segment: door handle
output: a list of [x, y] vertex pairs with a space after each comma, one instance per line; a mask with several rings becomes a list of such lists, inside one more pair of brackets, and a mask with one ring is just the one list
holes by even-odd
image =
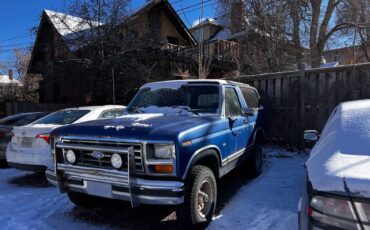
[[243, 119], [243, 124], [248, 124], [249, 122], [246, 118], [244, 121]]

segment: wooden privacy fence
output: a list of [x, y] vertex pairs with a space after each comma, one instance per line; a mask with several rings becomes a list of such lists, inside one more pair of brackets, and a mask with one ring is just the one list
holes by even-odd
[[332, 111], [339, 103], [347, 101], [370, 98], [370, 63], [362, 64], [342, 66], [331, 68], [322, 68], [318, 69], [286, 72], [248, 76], [242, 76], [240, 81], [247, 83], [257, 88], [261, 96], [266, 115], [266, 136], [270, 142], [280, 144], [286, 144], [298, 147], [303, 147], [302, 134], [304, 130], [313, 129], [321, 132], [326, 122]]
[[7, 109], [6, 107], [7, 113], [7, 115], [18, 114], [16, 113], [35, 112], [53, 112], [62, 109], [66, 108], [71, 107], [70, 105], [60, 104], [50, 104], [30, 103], [18, 102], [15, 102], [11, 103], [7, 103]]

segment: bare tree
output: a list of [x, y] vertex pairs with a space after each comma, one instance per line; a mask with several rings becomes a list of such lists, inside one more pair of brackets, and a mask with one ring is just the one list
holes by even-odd
[[[113, 83], [114, 75], [114, 70], [118, 68], [117, 63], [120, 63], [121, 54], [133, 49], [139, 45], [135, 39], [137, 34], [133, 30], [134, 28], [128, 26], [127, 20], [129, 19], [129, 6], [132, 0], [84, 0], [86, 1], [73, 0], [68, 7], [68, 15], [62, 14], [55, 14], [55, 20], [60, 22], [63, 29], [67, 30], [65, 38], [79, 60], [83, 60], [78, 62], [87, 77], [85, 79], [89, 93], [92, 97], [92, 101], [100, 103], [111, 103], [110, 98], [106, 95], [112, 95], [114, 81]], [[72, 17], [71, 15], [77, 17], [78, 19]], [[111, 99], [114, 100], [114, 95]]]
[[[218, 18], [233, 33], [233, 37], [244, 47], [238, 61], [239, 64], [244, 63], [244, 71], [251, 73], [271, 72], [294, 69], [297, 62], [301, 62], [303, 58], [302, 52], [299, 48], [301, 45], [300, 33], [301, 5], [297, 3], [293, 6], [293, 0], [278, 1], [274, 0], [239, 0], [231, 1], [219, 0]], [[298, 52], [292, 52], [292, 47], [297, 47]], [[297, 60], [291, 59], [295, 56]], [[290, 25], [294, 22], [294, 26]], [[234, 25], [239, 22], [239, 25]], [[292, 33], [292, 26], [294, 30]]]
[[27, 70], [31, 55], [30, 50], [16, 49], [13, 50], [14, 61], [8, 67], [16, 70], [16, 74], [18, 83], [17, 82], [9, 84], [3, 85], [3, 89], [2, 102], [13, 102], [18, 101], [27, 102], [31, 102], [35, 103], [38, 102], [38, 93], [39, 83], [41, 79], [40, 75], [31, 74], [27, 74]]
[[[365, 60], [370, 62], [370, 0], [352, 0], [350, 1], [345, 1], [338, 6], [337, 24], [342, 24], [346, 23], [350, 26], [351, 22], [353, 26], [346, 29], [342, 30], [342, 35], [346, 38], [354, 40], [356, 48], [358, 45], [362, 51]], [[354, 57], [356, 55], [357, 48], [354, 52]]]

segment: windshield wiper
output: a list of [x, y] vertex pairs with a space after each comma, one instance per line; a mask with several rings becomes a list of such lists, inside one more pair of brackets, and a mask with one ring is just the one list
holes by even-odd
[[350, 201], [352, 207], [354, 211], [355, 216], [358, 221], [359, 224], [361, 228], [361, 230], [364, 230], [365, 229], [361, 219], [359, 213], [355, 204], [352, 197], [351, 192], [348, 187], [347, 183], [344, 177], [343, 178], [344, 187], [346, 191]]

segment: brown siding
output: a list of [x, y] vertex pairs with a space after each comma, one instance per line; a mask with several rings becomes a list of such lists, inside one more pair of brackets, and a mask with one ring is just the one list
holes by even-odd
[[170, 20], [167, 15], [163, 12], [161, 12], [161, 38], [162, 42], [168, 42], [167, 40], [167, 36], [169, 36], [177, 38], [179, 41], [179, 45], [183, 46], [188, 45], [189, 45], [189, 42], [181, 36], [181, 35], [174, 25]]

